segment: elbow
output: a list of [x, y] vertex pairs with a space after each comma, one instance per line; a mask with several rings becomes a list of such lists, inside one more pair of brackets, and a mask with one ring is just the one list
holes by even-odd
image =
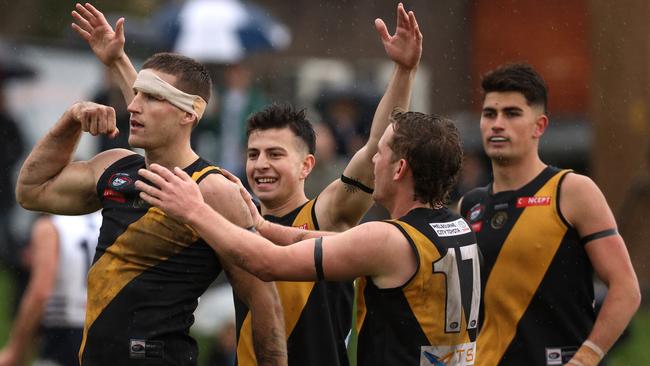
[[19, 183], [18, 183], [16, 187], [15, 194], [16, 202], [22, 207], [27, 210], [34, 210], [34, 206], [32, 201], [30, 198], [29, 192], [24, 186]]

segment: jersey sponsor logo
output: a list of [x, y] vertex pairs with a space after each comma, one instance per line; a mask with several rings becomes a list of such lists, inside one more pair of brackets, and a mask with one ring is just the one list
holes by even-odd
[[299, 229], [307, 230], [308, 228], [308, 223], [305, 223], [297, 226], [293, 226]]
[[461, 235], [471, 232], [470, 226], [466, 223], [464, 219], [461, 218], [454, 221], [441, 223], [429, 223], [439, 237], [445, 237]]
[[521, 197], [517, 198], [516, 205], [517, 208], [520, 208], [532, 206], [546, 206], [550, 205], [551, 201], [551, 196], [534, 196], [532, 197]]
[[133, 179], [126, 173], [115, 173], [110, 177], [109, 182], [109, 186], [115, 189], [121, 189], [130, 185], [133, 184]]
[[122, 193], [109, 188], [106, 188], [103, 193], [103, 197], [106, 199], [118, 202], [119, 203], [125, 203], [126, 200], [124, 194]]
[[448, 346], [422, 346], [421, 351], [420, 366], [470, 366], [474, 365], [476, 346], [475, 342], [461, 344]]
[[484, 206], [479, 203], [479, 204], [474, 205], [469, 211], [467, 218], [470, 222], [474, 222], [478, 220], [482, 217], [484, 210]]
[[497, 230], [500, 229], [505, 226], [506, 223], [508, 219], [508, 214], [504, 211], [499, 211], [494, 214], [494, 215], [490, 221], [490, 226], [491, 224], [492, 228]]

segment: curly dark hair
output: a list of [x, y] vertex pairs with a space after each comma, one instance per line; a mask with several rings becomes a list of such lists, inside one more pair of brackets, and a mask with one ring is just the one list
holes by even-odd
[[446, 203], [449, 197], [450, 192], [457, 180], [461, 167], [463, 155], [459, 131], [451, 120], [437, 115], [414, 112], [409, 112], [396, 108], [391, 115], [391, 120], [394, 130], [394, 136], [388, 144], [393, 153], [393, 161], [404, 158], [413, 172], [414, 182], [414, 199], [433, 206]]
[[315, 133], [312, 125], [306, 118], [305, 113], [305, 109], [298, 110], [288, 103], [275, 103], [266, 107], [261, 111], [255, 113], [248, 117], [247, 122], [247, 138], [256, 130], [264, 130], [276, 128], [289, 128], [306, 146], [309, 154], [314, 154], [316, 141]]
[[531, 65], [524, 63], [513, 63], [503, 65], [485, 74], [482, 81], [482, 87], [484, 96], [490, 92], [519, 92], [523, 94], [529, 105], [538, 105], [543, 107], [544, 113], [547, 113], [547, 87], [542, 77], [535, 71]]
[[208, 103], [212, 90], [212, 80], [208, 71], [205, 66], [193, 59], [179, 54], [165, 52], [154, 54], [144, 62], [142, 69], [154, 69], [177, 77], [177, 79], [175, 87], [184, 92], [190, 94], [199, 95]]

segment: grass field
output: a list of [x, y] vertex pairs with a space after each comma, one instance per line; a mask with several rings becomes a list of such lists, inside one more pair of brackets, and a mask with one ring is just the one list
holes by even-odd
[[[650, 307], [646, 307], [638, 312], [631, 325], [630, 332], [630, 336], [610, 354], [608, 366], [629, 366], [650, 365]], [[4, 345], [7, 339], [11, 323], [10, 309], [13, 293], [10, 278], [6, 271], [0, 266], [0, 345]], [[208, 344], [208, 340], [202, 340], [199, 345], [204, 346]], [[207, 353], [202, 350], [203, 356]]]

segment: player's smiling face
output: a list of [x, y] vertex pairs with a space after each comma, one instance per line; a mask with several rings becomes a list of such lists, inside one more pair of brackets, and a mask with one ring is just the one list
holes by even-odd
[[307, 149], [304, 143], [288, 128], [274, 128], [263, 130], [253, 130], [248, 139], [246, 170], [247, 179], [252, 190], [264, 206], [279, 206], [297, 194], [303, 194], [304, 188], [304, 181], [311, 170], [311, 164], [306, 165], [305, 160], [307, 155]]

